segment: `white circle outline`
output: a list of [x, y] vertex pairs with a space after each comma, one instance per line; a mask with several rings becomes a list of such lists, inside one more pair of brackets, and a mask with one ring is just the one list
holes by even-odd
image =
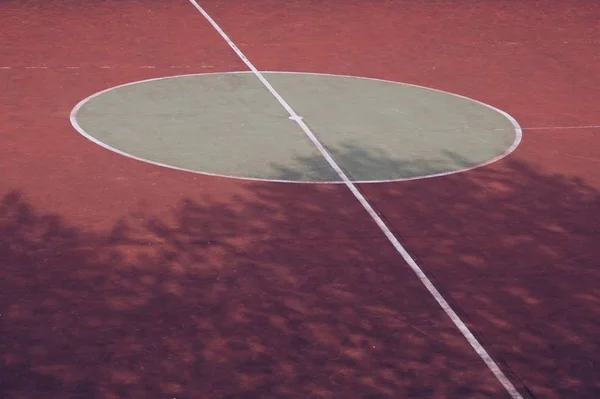
[[[214, 75], [235, 74], [252, 74], [252, 71], [228, 71], [224, 72], [195, 73], [175, 75], [146, 79], [127, 83], [108, 88], [90, 95], [77, 103], [70, 113], [70, 123], [77, 132], [92, 142], [108, 150], [128, 158], [153, 165], [175, 170], [208, 176], [250, 181], [301, 184], [344, 184], [344, 181], [302, 181], [256, 178], [225, 175], [188, 169], [149, 160], [127, 153], [100, 141], [86, 132], [77, 122], [76, 115], [83, 105], [94, 98], [113, 90], [137, 84], [181, 77]], [[441, 90], [413, 84], [374, 78], [322, 73], [283, 71], [260, 71], [266, 74], [285, 74], [308, 75], [340, 77], [367, 80], [408, 86], [432, 91], [449, 95], [467, 100], [487, 107], [499, 113], [509, 120], [515, 130], [515, 139], [511, 145], [504, 153], [489, 160], [466, 168], [421, 176], [394, 179], [376, 180], [351, 181], [358, 184], [371, 184], [420, 180], [441, 177], [466, 172], [492, 164], [506, 157], [516, 150], [522, 140], [523, 134], [521, 126], [510, 114], [493, 106], [465, 96]]]

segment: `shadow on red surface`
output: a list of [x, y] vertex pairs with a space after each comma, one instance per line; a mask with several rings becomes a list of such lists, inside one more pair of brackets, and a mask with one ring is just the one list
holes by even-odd
[[[250, 196], [231, 206], [214, 199], [182, 200], [167, 219], [146, 213], [126, 215], [109, 233], [79, 231], [60, 216], [37, 209], [16, 191], [4, 197], [0, 207], [1, 396], [5, 398], [69, 397], [102, 398], [303, 398], [502, 397], [506, 394], [375, 228], [346, 229], [353, 221], [327, 186], [247, 183]], [[436, 180], [362, 187], [394, 225], [401, 224], [398, 233], [480, 336], [498, 360], [517, 374], [535, 395], [550, 397], [599, 397], [598, 376], [600, 321], [598, 224], [600, 220], [600, 194], [579, 181], [542, 175], [522, 163], [505, 161], [501, 167]]]

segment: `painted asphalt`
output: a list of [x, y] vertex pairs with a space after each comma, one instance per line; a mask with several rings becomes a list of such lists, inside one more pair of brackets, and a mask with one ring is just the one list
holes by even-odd
[[[99, 144], [122, 154], [164, 166], [203, 173], [262, 180], [313, 182], [338, 182], [339, 178], [282, 107], [251, 73], [237, 72], [179, 76], [136, 82], [108, 89], [84, 99], [74, 110], [72, 120], [79, 131]], [[455, 172], [485, 164], [510, 152], [518, 141], [520, 132], [516, 122], [500, 110], [464, 97], [417, 86], [371, 79], [330, 75], [295, 73], [263, 73], [276, 89], [304, 119], [341, 166], [354, 181], [381, 181], [411, 179]]]

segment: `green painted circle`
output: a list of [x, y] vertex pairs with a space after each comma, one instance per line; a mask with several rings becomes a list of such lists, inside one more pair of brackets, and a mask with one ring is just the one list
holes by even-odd
[[[298, 125], [259, 80], [252, 73], [237, 72], [179, 76], [136, 82], [106, 90], [84, 100], [72, 111], [71, 120], [77, 130], [95, 142], [121, 154], [163, 166], [202, 173], [250, 179], [303, 182], [340, 182], [339, 178]], [[512, 151], [520, 141], [520, 128], [512, 118], [500, 110], [468, 98], [422, 87], [379, 80], [332, 75], [268, 72], [263, 75], [302, 118], [352, 180], [366, 182], [414, 179], [448, 174], [470, 169], [496, 160]]]

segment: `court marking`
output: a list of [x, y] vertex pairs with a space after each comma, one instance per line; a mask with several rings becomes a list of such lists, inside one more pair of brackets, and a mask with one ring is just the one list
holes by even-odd
[[[281, 128], [282, 123], [294, 132], [294, 125], [281, 121], [282, 116], [270, 95], [251, 73], [213, 73], [171, 78], [113, 89], [89, 100], [77, 112], [75, 118], [82, 129], [107, 145], [148, 160], [200, 172], [247, 178], [332, 182], [340, 180], [305, 138], [303, 133], [296, 130], [291, 138], [297, 144], [289, 146]], [[417, 178], [434, 174], [454, 172], [478, 166], [506, 153], [517, 137], [513, 124], [499, 112], [472, 100], [410, 85], [326, 74], [286, 72], [263, 74], [271, 83], [283, 85], [281, 90], [293, 82], [289, 96], [300, 93], [299, 104], [306, 107], [299, 110], [309, 121], [320, 124], [310, 128], [323, 130], [319, 137], [353, 181], [366, 181]], [[260, 124], [258, 98], [264, 101], [262, 109], [268, 105], [280, 116], [276, 120], [266, 115], [268, 121], [276, 123], [279, 128], [259, 129], [255, 141], [245, 130], [243, 116], [239, 122], [223, 131], [222, 123], [229, 120], [227, 104], [235, 104], [247, 91], [252, 94], [256, 112], [247, 116]], [[245, 161], [243, 169], [236, 159], [240, 153], [258, 165], [271, 159], [274, 166], [257, 172]], [[102, 112], [98, 107], [123, 101], [122, 94], [127, 97], [126, 114], [121, 104]], [[132, 118], [139, 113], [160, 118], [157, 125], [148, 126], [143, 117]], [[234, 91], [221, 85], [213, 87], [211, 82], [230, 82], [233, 78], [239, 86]], [[182, 84], [188, 102], [179, 104], [178, 92], [172, 89]], [[115, 112], [125, 118], [118, 123], [104, 112]], [[245, 149], [235, 144], [239, 140], [249, 140], [253, 145]], [[174, 129], [179, 133], [181, 126], [185, 126], [185, 136], [164, 134]], [[419, 107], [421, 95], [432, 99]], [[162, 103], [169, 111], [156, 109], [156, 101]], [[219, 152], [230, 155], [224, 158], [213, 159]], [[310, 157], [320, 166], [315, 170], [310, 164]], [[166, 119], [160, 117], [164, 113], [177, 112]], [[314, 106], [315, 101], [330, 105], [326, 107]], [[348, 129], [338, 129], [342, 120]], [[129, 98], [132, 89], [139, 93]], [[289, 102], [288, 93], [280, 92]], [[191, 146], [181, 146], [181, 139]], [[486, 116], [481, 122], [478, 118], [479, 114]], [[385, 123], [380, 125], [379, 112]], [[311, 96], [315, 97], [310, 101], [302, 103]], [[331, 84], [335, 90], [325, 89]], [[171, 104], [178, 104], [176, 112]], [[185, 89], [192, 84], [196, 89]], [[129, 126], [124, 132], [120, 126]], [[336, 135], [344, 137], [341, 143]], [[133, 141], [124, 137], [136, 137]], [[465, 134], [473, 136], [466, 140]]]
[[539, 127], [527, 127], [521, 129], [528, 130], [551, 130], [572, 129], [593, 129], [600, 128], [600, 125], [583, 125], [579, 126], [561, 126]]
[[513, 399], [524, 399], [521, 395], [495, 362], [460, 318], [411, 256], [402, 245], [383, 220], [336, 162], [303, 120], [272, 86], [241, 51], [222, 29], [202, 7], [194, 0], [189, 0], [192, 5], [200, 12], [239, 57], [288, 112], [290, 116], [307, 135], [330, 165], [377, 225], [406, 262], [417, 275], [426, 288], [438, 303], [485, 363], [494, 375]]
[[[71, 111], [70, 120], [74, 129], [89, 140], [102, 147], [123, 156], [139, 161], [162, 167], [185, 172], [209, 176], [251, 181], [298, 184], [343, 184], [343, 181], [313, 181], [309, 180], [299, 181], [275, 179], [267, 179], [252, 177], [242, 177], [188, 169], [142, 158], [118, 149], [102, 142], [89, 134], [79, 125], [76, 116], [81, 107], [91, 100], [110, 91], [137, 84], [181, 77], [236, 74], [252, 74], [254, 71], [228, 71], [224, 72], [216, 72], [181, 74], [153, 78], [130, 82], [105, 89], [89, 96], [79, 102]], [[522, 140], [522, 129], [516, 120], [509, 114], [493, 106], [472, 98], [438, 89], [407, 83], [367, 77], [293, 71], [263, 71], [259, 73], [280, 74], [299, 74], [313, 76], [326, 76], [356, 79], [386, 83], [411, 87], [427, 90], [463, 99], [488, 108], [502, 115], [512, 124], [515, 134], [515, 139], [509, 148], [503, 153], [486, 161], [468, 167], [460, 168], [449, 171], [425, 175], [392, 179], [350, 180], [358, 184], [376, 184], [392, 182], [411, 181], [442, 177], [469, 171], [492, 164], [506, 157], [516, 150]]]
[[214, 65], [141, 65], [137, 66], [125, 65], [92, 65], [88, 66], [72, 65], [63, 65], [51, 66], [41, 65], [19, 66], [13, 66], [6, 65], [0, 66], [0, 70], [61, 70], [66, 69], [70, 70], [77, 69], [158, 69], [162, 68], [175, 69], [183, 69], [200, 68], [198, 69], [214, 68]]

